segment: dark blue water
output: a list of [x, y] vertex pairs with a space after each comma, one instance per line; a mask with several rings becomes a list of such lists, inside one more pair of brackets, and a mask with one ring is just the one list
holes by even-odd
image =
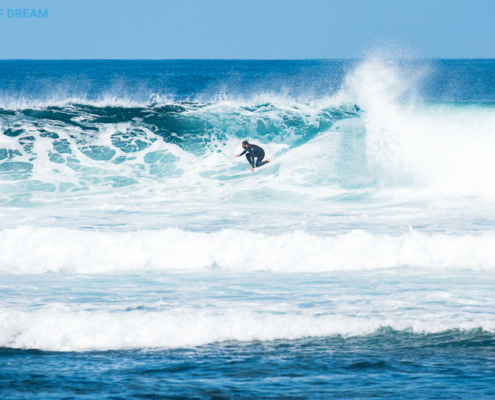
[[[221, 96], [236, 98], [248, 97], [262, 93], [284, 94], [297, 99], [316, 99], [331, 95], [339, 90], [345, 77], [361, 60], [301, 60], [297, 61], [237, 60], [163, 60], [159, 61], [107, 60], [70, 60], [54, 61], [32, 60], [0, 60], [0, 87], [3, 101], [15, 101], [23, 100], [36, 104], [46, 101], [76, 99], [81, 102], [98, 100], [109, 94], [117, 98], [143, 104], [159, 101], [160, 96], [176, 101], [210, 101]], [[424, 98], [430, 101], [481, 102], [495, 102], [493, 87], [495, 83], [495, 60], [393, 60], [394, 64], [406, 72], [423, 74], [420, 90]]]
[[63, 353], [5, 349], [0, 350], [2, 398], [102, 398], [117, 399], [140, 398], [330, 398], [435, 398], [456, 399], [471, 398], [476, 395], [486, 399], [495, 395], [495, 340], [492, 334], [478, 332], [462, 335], [457, 332], [432, 335], [427, 342], [422, 335], [393, 332], [380, 332], [365, 338], [319, 338], [302, 340], [244, 343], [230, 342], [187, 349]]

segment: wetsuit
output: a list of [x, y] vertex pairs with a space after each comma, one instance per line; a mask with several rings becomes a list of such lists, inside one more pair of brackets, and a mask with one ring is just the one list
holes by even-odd
[[[265, 153], [263, 149], [257, 145], [249, 144], [247, 149], [246, 149], [239, 155], [241, 156], [245, 154], [246, 152], [246, 158], [253, 168], [255, 167], [259, 167], [267, 163], [267, 161], [263, 161], [264, 156], [265, 158]], [[256, 164], [254, 159], [254, 158], [256, 158]]]

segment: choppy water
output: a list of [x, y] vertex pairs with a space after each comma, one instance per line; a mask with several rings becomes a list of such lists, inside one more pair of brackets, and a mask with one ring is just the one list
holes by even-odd
[[[0, 392], [3, 397], [27, 398], [238, 397], [308, 397], [461, 398], [493, 396], [494, 371], [495, 169], [495, 60], [404, 61], [373, 57], [362, 61], [0, 61], [0, 79]], [[245, 139], [262, 146], [273, 162], [251, 173], [245, 158], [236, 158]]]

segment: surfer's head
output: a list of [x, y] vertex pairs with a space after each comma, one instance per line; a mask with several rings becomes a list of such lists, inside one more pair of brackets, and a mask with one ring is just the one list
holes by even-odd
[[242, 142], [242, 146], [243, 148], [247, 148], [249, 146], [249, 142], [246, 140]]

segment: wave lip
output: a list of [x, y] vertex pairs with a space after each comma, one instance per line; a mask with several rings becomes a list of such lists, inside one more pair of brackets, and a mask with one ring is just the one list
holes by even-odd
[[[470, 235], [425, 234], [413, 230], [400, 236], [375, 235], [358, 230], [342, 235], [322, 237], [299, 231], [277, 235], [268, 235], [237, 230], [228, 230], [212, 233], [190, 232], [174, 228], [133, 232], [97, 231], [87, 231], [62, 228], [41, 228], [24, 227], [13, 229], [7, 229], [0, 232], [0, 274], [74, 273], [104, 274], [149, 271], [172, 271], [183, 272], [215, 268], [220, 270], [243, 272], [266, 271], [286, 273], [395, 268], [407, 266], [426, 268], [489, 270], [495, 269], [495, 232], [488, 231], [476, 236]], [[26, 252], [27, 242], [30, 248]]]

